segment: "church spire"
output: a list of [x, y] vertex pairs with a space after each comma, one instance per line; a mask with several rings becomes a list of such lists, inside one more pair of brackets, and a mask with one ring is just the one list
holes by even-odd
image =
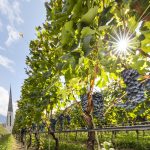
[[13, 111], [12, 98], [11, 85], [10, 87], [9, 100], [8, 107], [7, 118], [6, 127], [9, 133], [10, 132], [11, 133], [12, 132], [13, 124], [14, 124]]
[[10, 87], [9, 99], [8, 108], [8, 112], [13, 112], [12, 99], [11, 85]]

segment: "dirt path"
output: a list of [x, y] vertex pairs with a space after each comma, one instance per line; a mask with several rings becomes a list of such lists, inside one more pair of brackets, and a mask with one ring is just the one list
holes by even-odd
[[18, 141], [13, 137], [12, 140], [12, 150], [25, 150], [25, 147]]

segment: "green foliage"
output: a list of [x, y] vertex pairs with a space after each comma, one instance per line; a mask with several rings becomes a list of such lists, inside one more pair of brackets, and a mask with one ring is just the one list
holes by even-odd
[[68, 43], [68, 39], [71, 40], [71, 38], [72, 38], [74, 34], [73, 29], [73, 21], [68, 21], [68, 23], [67, 21], [62, 29], [61, 42], [63, 46], [70, 43]]
[[1, 124], [0, 127], [0, 135], [4, 135], [8, 134], [8, 130], [7, 132], [6, 128], [4, 128]]
[[[60, 144], [60, 149], [63, 150], [71, 150], [69, 149], [74, 150], [86, 150], [85, 146], [86, 147], [87, 146], [79, 144], [77, 145], [72, 143], [64, 142]], [[46, 145], [45, 143], [45, 147], [43, 148], [48, 149], [49, 147], [50, 144], [50, 149], [54, 149], [55, 145], [54, 141], [49, 142], [48, 140]]]
[[8, 135], [6, 135], [1, 138], [0, 139], [0, 149], [3, 150], [11, 150], [12, 149], [13, 141], [13, 137], [12, 136], [7, 134]]
[[[94, 90], [99, 90], [104, 94], [105, 112], [105, 124], [115, 124], [123, 122], [133, 121], [139, 116], [144, 117], [148, 120], [150, 119], [149, 98], [148, 91], [145, 92], [146, 100], [138, 105], [135, 109], [128, 111], [124, 108], [117, 107], [118, 102], [126, 102], [126, 98], [125, 85], [119, 73], [126, 68], [132, 68], [138, 71], [141, 75], [139, 79], [141, 82], [145, 82], [145, 76], [149, 76], [149, 54], [150, 50], [149, 45], [149, 37], [150, 23], [147, 17], [148, 13], [147, 6], [143, 4], [140, 10], [147, 10], [141, 14], [137, 14], [139, 7], [137, 0], [134, 5], [133, 1], [118, 0], [108, 0], [104, 1], [98, 0], [94, 1], [86, 0], [53, 0], [45, 3], [47, 14], [46, 13], [47, 18], [43, 25], [36, 28], [37, 37], [30, 42], [30, 53], [26, 60], [27, 67], [26, 72], [27, 76], [22, 87], [20, 100], [18, 103], [18, 109], [16, 116], [14, 128], [14, 132], [19, 133], [20, 129], [24, 127], [31, 128], [32, 123], [36, 123], [38, 125], [43, 121], [47, 124], [46, 128], [48, 129], [50, 122], [50, 118], [55, 116], [61, 112], [75, 101], [80, 101], [80, 95], [89, 92], [89, 87], [91, 82], [95, 77]], [[119, 31], [119, 29], [124, 30], [124, 32], [131, 32], [136, 42], [128, 56], [123, 57], [115, 54], [111, 41], [115, 31]], [[73, 128], [85, 126], [85, 122], [83, 121], [81, 107], [79, 110], [73, 105], [71, 113], [71, 117], [73, 118], [71, 126]], [[141, 36], [135, 30], [143, 17], [144, 18], [140, 28]], [[97, 125], [102, 124], [94, 118]], [[150, 2], [146, 0], [146, 4]]]
[[95, 18], [98, 12], [98, 6], [96, 6], [94, 7], [89, 9], [88, 12], [84, 14], [81, 18], [81, 22], [82, 22], [88, 25], [92, 23], [94, 18]]

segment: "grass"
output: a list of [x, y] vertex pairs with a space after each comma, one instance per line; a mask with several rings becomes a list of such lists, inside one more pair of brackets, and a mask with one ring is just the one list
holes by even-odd
[[0, 137], [1, 135], [0, 140], [0, 150], [11, 150], [11, 142], [12, 138], [8, 133], [6, 129], [1, 125], [0, 126]]
[[101, 142], [107, 141], [111, 141], [113, 143], [113, 147], [116, 149], [125, 149], [142, 150], [150, 150], [150, 132], [148, 131], [146, 131], [144, 137], [143, 135], [143, 131], [140, 131], [137, 139], [137, 135], [136, 131], [131, 131], [133, 132], [118, 132], [116, 136], [117, 137], [112, 137], [112, 133], [107, 133], [107, 132], [101, 135], [99, 133], [99, 138]]
[[147, 131], [145, 135], [143, 137], [143, 133], [142, 131], [140, 132], [139, 133], [138, 139], [137, 136], [136, 132], [131, 132], [119, 134], [117, 138], [115, 140], [114, 138], [115, 147], [124, 148], [131, 148], [137, 150], [150, 150], [150, 132]]
[[[112, 133], [110, 132], [106, 132], [100, 133], [99, 131], [98, 135], [100, 143], [101, 144], [102, 144], [106, 141], [112, 143], [112, 147], [116, 149], [122, 150], [123, 149], [144, 150], [150, 150], [150, 131], [145, 131], [143, 135], [143, 131], [139, 131], [138, 137], [137, 139], [137, 135], [136, 131], [129, 132], [117, 132], [116, 136], [112, 136]], [[78, 144], [79, 143], [83, 145], [85, 145], [87, 139], [87, 133], [78, 133], [75, 141], [75, 133], [71, 133], [67, 135], [63, 134], [59, 135], [56, 136], [59, 137], [60, 137], [60, 141], [62, 141], [66, 142], [66, 143], [71, 141]], [[96, 147], [98, 146], [96, 145], [95, 145]], [[83, 146], [85, 147], [87, 146]]]
[[[108, 132], [98, 133], [99, 140], [102, 145], [105, 141], [112, 143], [112, 147], [116, 149], [115, 150], [139, 150], [150, 150], [150, 131], [145, 131], [145, 133], [143, 136], [143, 131], [141, 131], [140, 130], [139, 135], [137, 140], [137, 133], [134, 131], [130, 132], [117, 132], [116, 137], [112, 137], [112, 133], [110, 132]], [[60, 150], [86, 150], [86, 147], [87, 133], [76, 133], [69, 133], [65, 134], [64, 133], [60, 134], [56, 134], [57, 137], [59, 137], [59, 142]], [[41, 143], [41, 150], [53, 150], [55, 145], [55, 142], [52, 137], [44, 134], [42, 134], [40, 135]], [[4, 135], [0, 140], [0, 150], [11, 150], [11, 147], [14, 139], [12, 135]], [[35, 147], [35, 143], [34, 136], [32, 136], [34, 142], [33, 143], [33, 147]], [[97, 147], [97, 144], [94, 146]], [[98, 149], [96, 148], [95, 148], [96, 150]]]
[[8, 134], [7, 130], [1, 125], [0, 126], [0, 135], [4, 135]]
[[[107, 146], [113, 148], [116, 150], [150, 150], [150, 131], [145, 131], [145, 134], [143, 134], [143, 131], [140, 131], [137, 139], [137, 135], [136, 131], [129, 132], [125, 132], [117, 132], [116, 136], [112, 136], [112, 134], [113, 133], [109, 132], [98, 133], [98, 137], [102, 148], [102, 144], [106, 143], [111, 144], [111, 146]], [[56, 138], [57, 136], [59, 138], [59, 142], [60, 150], [86, 150], [87, 133], [77, 133], [77, 136], [76, 133], [65, 133], [67, 134], [62, 133], [60, 134], [56, 134]], [[41, 144], [41, 150], [53, 150], [55, 145], [55, 142], [52, 137], [44, 134], [40, 134]], [[97, 144], [95, 144], [95, 149], [97, 150]], [[33, 145], [36, 143], [34, 139]], [[34, 138], [34, 136], [32, 136], [33, 140]], [[109, 150], [109, 148], [107, 149]]]
[[[59, 149], [62, 150], [86, 150], [86, 148], [84, 144], [83, 145], [81, 144], [76, 144], [72, 142], [73, 143], [69, 143], [66, 141], [62, 142], [60, 142], [60, 144]], [[47, 141], [43, 148], [47, 150], [50, 149], [52, 149], [53, 150], [55, 146], [55, 142], [53, 141]]]
[[[75, 141], [73, 135], [66, 137], [68, 136], [64, 135], [65, 137], [65, 138], [63, 141], [62, 138], [64, 138], [64, 137], [60, 135], [61, 140], [60, 138], [59, 143], [59, 149], [62, 150], [86, 150], [85, 139], [83, 138], [82, 140], [84, 141], [78, 142], [80, 141]], [[55, 144], [55, 142], [52, 137], [44, 134], [41, 134], [40, 137], [40, 149], [43, 150], [54, 150]], [[36, 147], [36, 142], [33, 134], [32, 139], [32, 147], [36, 148], [34, 147]], [[27, 139], [29, 140], [28, 137]]]
[[0, 150], [11, 150], [12, 143], [13, 139], [12, 135], [7, 135], [9, 134], [5, 135], [0, 139]]

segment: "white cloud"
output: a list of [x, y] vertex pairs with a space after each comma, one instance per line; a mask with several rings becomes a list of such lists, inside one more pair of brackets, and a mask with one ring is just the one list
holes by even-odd
[[[8, 107], [9, 97], [9, 93], [4, 87], [0, 86], [0, 114], [4, 115], [5, 117], [7, 114]], [[17, 102], [13, 102], [13, 111], [15, 116], [15, 113], [18, 108], [17, 105]]]
[[9, 99], [9, 95], [8, 91], [4, 88], [0, 86], [0, 114], [7, 116], [5, 115], [7, 115], [8, 103]]
[[0, 56], [0, 66], [2, 66], [8, 69], [10, 70], [8, 71], [14, 72], [14, 70], [12, 66], [13, 63], [14, 65], [14, 62], [6, 57], [5, 57], [1, 55]]
[[[21, 16], [21, 13], [20, 4], [19, 0], [0, 0], [0, 14], [1, 14], [6, 18], [8, 19], [8, 24], [10, 25], [7, 25], [8, 37], [8, 38], [5, 43], [7, 45], [5, 46], [10, 46], [13, 42], [19, 39], [18, 31], [15, 28], [15, 24], [20, 24], [24, 22]], [[1, 20], [0, 23], [0, 30], [2, 26]]]
[[7, 27], [8, 34], [8, 38], [5, 43], [7, 45], [5, 46], [10, 46], [11, 44], [17, 40], [19, 40], [20, 36], [18, 31], [13, 27], [9, 25]]
[[14, 25], [14, 23], [21, 24], [19, 23], [23, 23], [23, 20], [20, 15], [21, 11], [20, 10], [20, 4], [19, 2], [15, 0], [16, 1], [4, 0], [0, 0], [0, 12], [4, 15], [6, 15], [11, 25]]

